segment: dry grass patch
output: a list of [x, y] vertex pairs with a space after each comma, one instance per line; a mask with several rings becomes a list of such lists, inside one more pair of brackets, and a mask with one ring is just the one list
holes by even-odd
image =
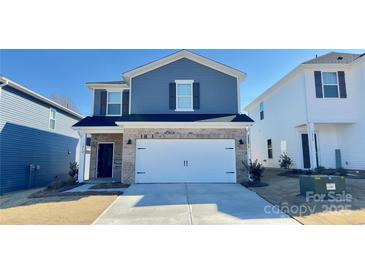
[[17, 225], [21, 225], [25, 224], [30, 225], [72, 225], [91, 224], [117, 197], [117, 195], [104, 196], [81, 196], [59, 197], [32, 199], [23, 199], [22, 204], [17, 205], [17, 204], [4, 203], [0, 210], [0, 224]]

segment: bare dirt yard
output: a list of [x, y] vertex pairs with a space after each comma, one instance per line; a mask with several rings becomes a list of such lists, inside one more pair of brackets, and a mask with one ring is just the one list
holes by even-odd
[[337, 198], [331, 200], [305, 199], [307, 198], [299, 195], [299, 179], [282, 176], [277, 175], [283, 171], [278, 169], [266, 169], [262, 181], [269, 185], [264, 187], [254, 187], [250, 189], [294, 218], [302, 224], [319, 225], [329, 225], [336, 224], [340, 225], [361, 224], [365, 224], [365, 179], [358, 179], [346, 178], [346, 199]]
[[92, 224], [97, 217], [117, 198], [117, 195], [88, 195], [62, 196], [38, 198], [29, 198], [29, 195], [40, 190], [41, 189], [22, 191], [1, 196], [0, 197], [0, 225], [77, 225]]

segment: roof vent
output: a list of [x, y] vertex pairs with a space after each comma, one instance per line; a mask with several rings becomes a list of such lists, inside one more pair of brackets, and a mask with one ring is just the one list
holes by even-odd
[[339, 56], [338, 58], [337, 56], [337, 60], [343, 60], [343, 56]]

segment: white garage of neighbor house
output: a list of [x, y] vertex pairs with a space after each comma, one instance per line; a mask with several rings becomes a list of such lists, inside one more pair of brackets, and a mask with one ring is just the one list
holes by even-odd
[[[72, 127], [80, 133], [84, 144], [86, 136], [91, 136], [89, 176], [91, 180], [101, 180], [120, 181], [127, 184], [140, 183], [235, 183], [247, 180], [247, 172], [244, 163], [248, 161], [247, 144], [247, 129], [253, 124], [253, 120], [241, 112], [240, 101], [240, 85], [246, 77], [245, 73], [185, 50], [176, 53], [123, 74], [123, 81], [99, 82], [87, 83], [87, 87], [91, 90], [93, 99], [93, 115], [85, 118]], [[79, 179], [83, 182], [85, 170], [85, 150], [81, 150]]]
[[321, 166], [329, 168], [365, 169], [365, 54], [353, 54], [332, 52], [308, 61], [301, 64], [258, 97], [245, 108], [249, 116], [254, 119], [255, 123], [250, 132], [252, 159], [257, 159], [268, 167], [278, 167], [280, 155], [286, 152], [294, 161], [294, 167], [302, 169], [311, 169]]

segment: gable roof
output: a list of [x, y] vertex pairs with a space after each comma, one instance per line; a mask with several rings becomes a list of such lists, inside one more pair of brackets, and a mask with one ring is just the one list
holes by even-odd
[[354, 61], [358, 58], [362, 56], [364, 54], [354, 54], [346, 53], [334, 52], [330, 52], [326, 54], [307, 61], [302, 63], [305, 64], [348, 64]]
[[334, 52], [329, 52], [329, 53], [307, 61], [302, 63], [288, 73], [269, 88], [258, 96], [249, 104], [244, 108], [247, 111], [258, 105], [260, 101], [264, 100], [268, 96], [276, 92], [276, 88], [289, 79], [297, 74], [303, 68], [307, 65], [311, 66], [316, 65], [350, 65], [356, 62], [361, 58], [365, 56], [365, 53], [361, 54], [354, 54]]
[[13, 88], [30, 96], [48, 104], [71, 115], [80, 119], [84, 118], [84, 116], [80, 114], [79, 113], [65, 107], [60, 104], [41, 95], [32, 90], [29, 89], [9, 79], [2, 76], [0, 76], [0, 84], [7, 86], [5, 85], [7, 85]]
[[126, 82], [129, 82], [130, 78], [150, 71], [168, 64], [183, 58], [186, 58], [216, 70], [232, 76], [237, 78], [241, 81], [246, 78], [246, 73], [233, 68], [218, 62], [202, 56], [187, 50], [181, 50], [170, 55], [160, 59], [141, 66], [129, 71], [125, 72], [123, 76]]

